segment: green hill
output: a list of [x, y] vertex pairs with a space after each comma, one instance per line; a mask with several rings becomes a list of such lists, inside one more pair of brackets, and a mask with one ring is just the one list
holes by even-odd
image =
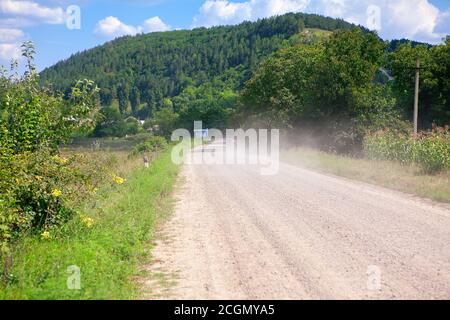
[[86, 78], [94, 80], [101, 89], [101, 102], [103, 106], [114, 106], [123, 115], [131, 115], [146, 119], [165, 104], [173, 104], [175, 108], [181, 108], [183, 100], [190, 99], [194, 96], [203, 97], [212, 96], [218, 99], [233, 100], [233, 92], [240, 88], [260, 61], [278, 49], [300, 41], [310, 41], [325, 36], [327, 31], [357, 27], [342, 20], [307, 14], [290, 14], [260, 20], [256, 22], [247, 22], [234, 26], [226, 26], [146, 34], [122, 37], [92, 49], [78, 53], [41, 72], [41, 81], [56, 84], [56, 89], [66, 91], [77, 79]]

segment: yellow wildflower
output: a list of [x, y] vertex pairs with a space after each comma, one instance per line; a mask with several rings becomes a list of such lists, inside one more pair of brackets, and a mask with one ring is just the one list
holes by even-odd
[[115, 175], [113, 176], [113, 180], [116, 184], [121, 185], [125, 183], [126, 181], [125, 179]]
[[63, 194], [62, 193], [58, 188], [57, 190], [56, 188], [52, 190], [51, 194], [55, 197], [59, 197]]
[[94, 220], [91, 218], [86, 218], [84, 221], [85, 224], [87, 228], [91, 228], [94, 224]]
[[44, 231], [41, 235], [41, 239], [46, 240], [51, 239], [51, 235], [50, 235], [49, 231]]
[[89, 185], [88, 187], [88, 191], [93, 194], [96, 194], [97, 193], [99, 189], [96, 187], [92, 185]]
[[65, 164], [69, 161], [68, 160], [57, 155], [56, 155], [51, 158], [56, 162], [58, 162], [60, 164]]
[[92, 218], [84, 216], [85, 215], [80, 215], [80, 218], [83, 224], [88, 228], [92, 228], [94, 224], [95, 221]]

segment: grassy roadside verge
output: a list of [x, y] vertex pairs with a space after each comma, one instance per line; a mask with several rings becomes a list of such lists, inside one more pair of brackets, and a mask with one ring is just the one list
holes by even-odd
[[[96, 202], [87, 204], [83, 210], [84, 215], [94, 220], [94, 225], [88, 229], [81, 219], [75, 218], [63, 227], [50, 239], [44, 240], [36, 236], [29, 236], [17, 246], [11, 280], [5, 288], [0, 288], [0, 299], [128, 299], [138, 296], [138, 289], [130, 278], [138, 272], [138, 266], [148, 253], [148, 246], [156, 220], [169, 212], [171, 207], [170, 195], [179, 168], [171, 162], [169, 150], [160, 155], [147, 169], [134, 169], [126, 176], [127, 182], [123, 185], [100, 190]], [[67, 281], [77, 275], [72, 266], [79, 267], [81, 290], [68, 290]]]
[[434, 175], [429, 175], [424, 173], [418, 168], [414, 166], [403, 166], [396, 162], [384, 161], [375, 161], [364, 159], [359, 159], [326, 153], [311, 149], [302, 147], [284, 151], [281, 155], [283, 161], [290, 164], [297, 165], [325, 173], [329, 173], [348, 178], [362, 181], [413, 194], [432, 199], [438, 201], [450, 203], [450, 173], [442, 173]]

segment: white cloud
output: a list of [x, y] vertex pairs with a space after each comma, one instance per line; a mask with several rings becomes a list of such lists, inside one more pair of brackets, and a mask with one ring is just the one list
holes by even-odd
[[35, 2], [31, 1], [2, 0], [1, 0], [0, 1], [0, 12], [6, 15], [17, 17], [25, 17], [30, 18], [39, 22], [53, 24], [60, 24], [64, 23], [66, 15], [64, 10], [62, 8], [58, 7], [51, 8], [43, 6]]
[[[383, 0], [376, 3], [380, 13], [380, 29], [378, 30], [381, 36], [386, 39], [405, 38], [433, 43], [438, 43], [449, 29], [444, 30], [437, 28], [440, 20], [445, 21], [445, 14], [443, 13], [428, 0]], [[367, 8], [374, 5], [373, 0], [319, 0], [317, 5], [309, 9], [334, 17], [338, 17], [354, 23], [370, 27], [369, 18]]]
[[14, 43], [8, 43], [4, 44], [0, 44], [0, 60], [9, 61], [13, 59], [18, 59], [21, 55], [21, 51], [20, 44]]
[[195, 27], [204, 26], [208, 27], [218, 25], [229, 24], [233, 24], [241, 22], [245, 20], [251, 20], [251, 8], [249, 2], [241, 3], [237, 3], [231, 2], [224, 0], [218, 1], [207, 1], [201, 6], [199, 14], [194, 19], [193, 26]]
[[310, 2], [310, 0], [250, 0], [246, 2], [236, 2], [225, 0], [206, 0], [200, 8], [198, 15], [194, 17], [193, 23], [193, 27], [206, 26], [206, 27], [218, 25], [239, 23], [245, 20], [252, 21], [265, 17], [276, 15], [280, 15], [289, 12], [296, 12], [305, 10]]
[[34, 24], [31, 20], [21, 17], [10, 17], [6, 18], [0, 18], [0, 28], [24, 28], [32, 26]]
[[141, 28], [142, 28], [143, 32], [155, 32], [168, 31], [172, 28], [171, 27], [165, 23], [158, 17], [154, 17], [146, 20], [144, 22]]
[[25, 33], [20, 29], [30, 27], [41, 24], [64, 24], [66, 16], [65, 10], [60, 7], [48, 7], [35, 1], [21, 0], [0, 0], [0, 62], [8, 62], [12, 59], [19, 59], [21, 55], [20, 41], [25, 37]]
[[19, 39], [24, 37], [24, 33], [23, 31], [19, 29], [1, 28], [0, 29], [0, 42], [14, 42], [19, 40]]
[[337, 18], [342, 18], [350, 22], [366, 26], [370, 26], [369, 20], [371, 17], [368, 8], [376, 6], [379, 10], [380, 16], [380, 27], [379, 31], [381, 36], [388, 39], [397, 38], [413, 38], [417, 40], [428, 41], [434, 42], [440, 38], [433, 31], [439, 12], [437, 8], [427, 0], [384, 0], [376, 2], [372, 0], [320, 0], [313, 3], [308, 9], [308, 11], [318, 13]]
[[110, 37], [116, 37], [126, 35], [134, 35], [138, 33], [139, 29], [131, 25], [128, 25], [122, 22], [118, 18], [110, 16], [100, 21], [99, 21], [95, 30], [95, 33], [101, 36]]
[[379, 32], [382, 37], [387, 39], [400, 38], [408, 38], [421, 41], [426, 41], [434, 43], [439, 42], [444, 35], [449, 32], [450, 16], [450, 11], [442, 12], [428, 0], [383, 0], [377, 1], [369, 0], [249, 0], [242, 2], [230, 0], [206, 0], [200, 8], [198, 13], [193, 20], [193, 27], [218, 25], [239, 23], [245, 20], [255, 20], [259, 18], [271, 16], [288, 12], [304, 12], [315, 13], [336, 18], [342, 18], [350, 22], [370, 27], [374, 24], [370, 14], [374, 12], [371, 8], [375, 5], [379, 8], [380, 16], [380, 27]]
[[110, 16], [98, 22], [95, 31], [94, 31], [97, 35], [110, 38], [113, 38], [126, 35], [135, 35], [142, 32], [150, 32], [167, 31], [171, 29], [169, 25], [163, 22], [159, 17], [155, 17], [145, 20], [143, 24], [139, 26], [128, 25], [119, 20], [117, 17]]
[[445, 12], [441, 13], [438, 18], [435, 26], [434, 31], [435, 32], [442, 35], [442, 36], [446, 35], [450, 35], [450, 8]]
[[274, 0], [270, 1], [264, 0], [257, 1], [253, 1], [256, 5], [254, 11], [258, 17], [269, 15], [279, 15], [284, 14], [288, 12], [296, 12], [304, 10], [309, 4], [311, 0]]

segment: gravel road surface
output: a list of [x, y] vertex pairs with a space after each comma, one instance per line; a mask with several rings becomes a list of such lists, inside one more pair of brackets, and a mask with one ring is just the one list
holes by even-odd
[[450, 210], [447, 205], [439, 204], [376, 186], [318, 173], [281, 163], [279, 174], [272, 176], [261, 176], [258, 167], [233, 165], [185, 165], [177, 192], [175, 213], [161, 231], [165, 238], [154, 250], [155, 268], [175, 277], [177, 283], [158, 298], [179, 299], [450, 299]]

